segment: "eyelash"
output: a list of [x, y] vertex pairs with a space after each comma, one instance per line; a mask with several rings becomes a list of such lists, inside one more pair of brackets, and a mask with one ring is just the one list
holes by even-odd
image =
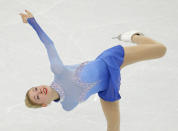
[[[37, 96], [38, 101], [39, 100], [39, 96]], [[37, 91], [37, 88], [34, 89]]]

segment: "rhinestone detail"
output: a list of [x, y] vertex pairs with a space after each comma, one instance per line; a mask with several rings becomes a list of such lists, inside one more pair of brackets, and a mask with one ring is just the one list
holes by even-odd
[[51, 85], [49, 86], [54, 89], [58, 92], [58, 93], [60, 97], [60, 102], [62, 102], [63, 101], [65, 97], [63, 88], [58, 84], [57, 83], [53, 81]]
[[97, 82], [93, 83], [89, 83], [81, 82], [81, 80], [79, 78], [79, 74], [82, 70], [82, 68], [90, 61], [86, 61], [86, 62], [81, 63], [81, 65], [76, 69], [75, 74], [73, 78], [74, 81], [78, 83], [77, 84], [81, 86], [81, 87], [85, 87], [85, 88], [79, 98], [79, 102], [83, 102], [86, 94], [92, 87], [96, 85]]

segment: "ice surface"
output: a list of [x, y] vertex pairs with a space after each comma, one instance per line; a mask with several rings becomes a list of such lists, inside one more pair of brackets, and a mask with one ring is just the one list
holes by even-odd
[[178, 38], [177, 40], [178, 32], [178, 1], [176, 0], [117, 0], [23, 0], [0, 0], [0, 76], [1, 80], [0, 85], [1, 89], [0, 94], [0, 130], [9, 131], [106, 131], [107, 124], [97, 95], [92, 96], [85, 102], [70, 112], [65, 112], [62, 108], [60, 104], [53, 103], [47, 108], [35, 109], [37, 110], [25, 108], [24, 100], [26, 91], [33, 86], [37, 86], [43, 84], [50, 84], [53, 76], [50, 70], [48, 57], [46, 51], [38, 37], [28, 24], [23, 24], [21, 18], [18, 14], [22, 12], [26, 9], [32, 12], [39, 24], [54, 42], [57, 49], [64, 63], [68, 65], [80, 63], [84, 61], [93, 59], [103, 51], [103, 50], [118, 44], [125, 46], [133, 45], [130, 43], [124, 43], [111, 38], [119, 33], [135, 29], [140, 30], [148, 36], [160, 42], [164, 43], [167, 48], [167, 54], [161, 58], [137, 63], [124, 68], [121, 72], [122, 78], [120, 107], [121, 117], [121, 131], [178, 131], [178, 88], [177, 84], [178, 78]]

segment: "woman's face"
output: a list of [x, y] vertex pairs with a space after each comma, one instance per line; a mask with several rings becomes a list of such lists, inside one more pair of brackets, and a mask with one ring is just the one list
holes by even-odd
[[29, 96], [32, 101], [37, 104], [44, 104], [41, 106], [47, 106], [47, 104], [49, 104], [51, 100], [50, 101], [51, 96], [50, 98], [51, 92], [51, 88], [48, 86], [42, 85], [40, 86], [32, 87], [29, 92]]

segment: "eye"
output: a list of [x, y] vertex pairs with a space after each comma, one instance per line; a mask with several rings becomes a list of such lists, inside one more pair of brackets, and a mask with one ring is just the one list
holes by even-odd
[[38, 99], [40, 99], [38, 95], [37, 98]]

